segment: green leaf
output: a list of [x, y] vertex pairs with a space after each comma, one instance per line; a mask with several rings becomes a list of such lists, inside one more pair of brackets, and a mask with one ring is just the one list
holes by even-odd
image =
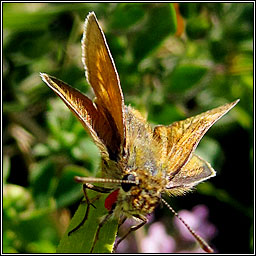
[[202, 5], [199, 3], [189, 3], [191, 4], [183, 3], [179, 3], [179, 6], [180, 12], [183, 17], [188, 19], [189, 18], [198, 16], [200, 13]]
[[183, 93], [187, 90], [198, 83], [206, 73], [208, 69], [206, 66], [197, 65], [191, 64], [182, 64], [184, 65], [179, 65], [170, 75], [170, 91], [175, 92], [183, 92]]
[[71, 204], [75, 201], [79, 200], [80, 197], [81, 199], [81, 187], [74, 180], [74, 176], [90, 176], [90, 175], [89, 171], [82, 167], [81, 167], [74, 165], [66, 165], [63, 169], [59, 181], [58, 185], [54, 194], [54, 198], [56, 199], [57, 206], [58, 208], [65, 207]]
[[3, 160], [3, 183], [7, 183], [6, 182], [9, 176], [10, 172], [11, 163], [10, 158], [8, 155], [4, 155]]
[[129, 27], [133, 25], [139, 21], [141, 19], [142, 19], [145, 14], [145, 12], [143, 8], [144, 3], [122, 3], [118, 5], [117, 6], [112, 16], [111, 15], [111, 20], [110, 24], [111, 28], [124, 29]]
[[53, 188], [54, 188], [57, 181], [55, 176], [56, 168], [55, 164], [49, 159], [45, 159], [47, 160], [38, 161], [38, 163], [34, 164], [32, 168], [31, 169], [30, 181], [31, 185], [31, 191], [37, 207], [40, 208], [48, 207], [53, 193]]
[[166, 103], [168, 104], [166, 104], [162, 106], [157, 105], [155, 106], [152, 105], [148, 115], [148, 119], [152, 122], [159, 124], [168, 125], [175, 121], [180, 119], [185, 118], [180, 111], [175, 105]]
[[[3, 27], [6, 29], [22, 30], [41, 29], [46, 29], [51, 21], [58, 15], [62, 13], [74, 11], [78, 11], [84, 10], [86, 15], [89, 10], [87, 5], [83, 3], [79, 4], [69, 4], [61, 5], [63, 4], [58, 5], [42, 3], [34, 4], [30, 3], [31, 7], [28, 11], [28, 5], [25, 3], [5, 3], [3, 6]], [[32, 9], [35, 8], [35, 10]]]
[[[88, 191], [88, 195], [91, 201], [95, 200], [93, 204], [97, 209], [91, 206], [88, 218], [85, 222], [84, 225], [74, 232], [69, 236], [67, 235], [69, 231], [76, 227], [80, 223], [84, 217], [87, 207], [86, 203], [81, 203], [73, 218], [72, 219], [70, 224], [56, 251], [58, 253], [89, 253], [95, 236], [96, 231], [100, 221], [108, 213], [104, 206], [104, 202], [107, 195], [100, 194], [92, 191]], [[118, 223], [117, 219], [109, 219], [103, 226], [100, 231], [98, 240], [92, 253], [111, 253], [115, 241], [117, 230]], [[96, 200], [98, 195], [100, 198]]]
[[204, 38], [209, 32], [211, 28], [211, 24], [208, 18], [209, 17], [200, 16], [202, 17], [195, 17], [190, 19], [186, 27], [186, 31], [189, 38], [192, 39], [196, 40], [197, 39]]
[[148, 14], [147, 20], [144, 29], [141, 33], [138, 32], [135, 37], [133, 44], [134, 52], [134, 56], [137, 62], [141, 61], [145, 57], [153, 50], [160, 45], [167, 36], [176, 32], [177, 25], [176, 16], [175, 10], [172, 4], [164, 4], [162, 5], [158, 5], [150, 10]]

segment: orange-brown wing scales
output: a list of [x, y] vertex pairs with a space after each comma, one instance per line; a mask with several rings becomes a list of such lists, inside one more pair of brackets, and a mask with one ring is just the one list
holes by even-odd
[[82, 59], [86, 72], [87, 80], [92, 87], [96, 96], [96, 103], [98, 107], [107, 119], [111, 127], [113, 133], [119, 136], [119, 140], [112, 142], [114, 147], [120, 146], [123, 147], [125, 135], [123, 112], [124, 104], [123, 97], [117, 72], [109, 50], [103, 33], [98, 23], [94, 13], [90, 13], [88, 16], [86, 21], [85, 30], [82, 41]]
[[168, 161], [168, 172], [169, 180], [171, 180], [181, 169], [189, 160], [193, 151], [194, 151], [199, 142], [208, 129], [220, 118], [232, 108], [236, 105], [238, 101], [234, 101], [236, 102], [229, 103], [214, 109], [184, 120], [182, 121], [175, 122], [169, 126], [159, 126], [155, 127], [154, 134], [157, 140], [162, 141], [164, 145], [165, 149], [163, 150], [167, 157]]
[[[42, 79], [64, 102], [75, 115], [76, 116], [93, 139], [98, 147], [100, 148], [101, 152], [106, 152], [106, 149], [103, 143], [107, 143], [102, 139], [108, 138], [108, 134], [107, 134], [110, 129], [108, 122], [104, 121], [104, 117], [98, 112], [91, 100], [77, 90], [73, 88], [65, 83], [53, 77], [46, 74], [41, 74]], [[102, 125], [101, 129], [98, 127]], [[105, 127], [105, 129], [102, 129], [102, 127]], [[105, 132], [106, 134], [101, 133]]]
[[168, 190], [167, 192], [171, 194], [176, 195], [180, 193], [180, 192], [183, 193], [191, 189], [191, 188], [199, 183], [216, 175], [215, 171], [214, 170], [209, 163], [204, 160], [195, 154], [193, 153], [191, 158], [190, 159], [173, 178], [167, 185], [166, 187]]
[[170, 133], [170, 129], [168, 129], [168, 127], [161, 125], [159, 125], [155, 127], [154, 130], [153, 135], [154, 133], [154, 138], [157, 142], [159, 146], [160, 150], [158, 157], [158, 161], [160, 162], [160, 165], [165, 165], [166, 161], [168, 161], [167, 156], [168, 156], [168, 152], [169, 142], [171, 140]]

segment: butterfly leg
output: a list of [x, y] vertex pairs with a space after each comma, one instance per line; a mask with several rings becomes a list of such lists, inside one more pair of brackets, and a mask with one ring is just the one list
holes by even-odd
[[87, 183], [83, 184], [83, 188], [85, 184], [86, 188], [90, 189], [97, 192], [104, 193], [108, 193], [114, 190], [110, 188], [107, 188], [103, 187], [92, 185], [94, 184]]
[[110, 210], [106, 216], [102, 220], [99, 224], [96, 231], [92, 246], [90, 252], [91, 253], [93, 252], [94, 248], [99, 237], [99, 234], [100, 230], [102, 227], [108, 220], [111, 216], [113, 212], [113, 208], [112, 210]]
[[132, 226], [126, 234], [118, 240], [116, 242], [113, 249], [113, 253], [117, 248], [118, 246], [130, 233], [137, 230], [147, 223], [148, 219], [147, 221], [147, 218], [141, 215], [135, 215], [133, 216], [141, 220], [142, 222], [135, 226]]
[[122, 217], [124, 218], [120, 218], [118, 224], [118, 229], [119, 231], [120, 226], [126, 221], [127, 217]]
[[112, 190], [111, 189], [100, 187], [87, 183], [83, 184], [83, 191], [84, 195], [87, 205], [86, 211], [85, 215], [83, 219], [75, 228], [68, 232], [68, 236], [69, 236], [74, 232], [77, 230], [84, 224], [88, 217], [89, 213], [90, 205], [92, 205], [95, 209], [95, 207], [89, 199], [88, 195], [87, 194], [86, 189], [90, 189], [101, 193], [108, 193]]

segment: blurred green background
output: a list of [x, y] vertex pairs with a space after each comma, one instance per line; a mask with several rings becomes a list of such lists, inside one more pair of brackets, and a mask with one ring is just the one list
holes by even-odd
[[[84, 77], [84, 72], [81, 61], [81, 47], [80, 42], [83, 30], [83, 22], [89, 11], [94, 11], [104, 31], [119, 74], [126, 104], [130, 104], [142, 112], [152, 124], [168, 124], [202, 112], [234, 100], [240, 98], [238, 105], [212, 127], [199, 145], [197, 153], [210, 162], [217, 172], [217, 176], [209, 181], [198, 186], [197, 192], [168, 200], [175, 209], [189, 209], [198, 204], [204, 204], [209, 208], [210, 214], [209, 221], [217, 227], [219, 234], [210, 242], [220, 253], [248, 253], [253, 251], [253, 76], [253, 3], [182, 3], [173, 5], [165, 3], [3, 3], [3, 75], [2, 88], [3, 106], [3, 253], [54, 253], [58, 243], [81, 199], [81, 187], [72, 180], [74, 175], [95, 175], [98, 169], [99, 157], [97, 149], [79, 123], [64, 104], [40, 79], [39, 72], [46, 72], [70, 84], [93, 98], [93, 95]], [[165, 213], [171, 221], [172, 214], [165, 209], [156, 209], [155, 219], [160, 219]]]

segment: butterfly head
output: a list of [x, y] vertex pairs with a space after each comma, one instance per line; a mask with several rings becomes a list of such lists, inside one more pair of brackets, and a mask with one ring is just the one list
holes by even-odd
[[156, 207], [160, 203], [161, 193], [163, 190], [163, 181], [159, 177], [150, 175], [144, 170], [137, 169], [137, 170], [128, 173], [124, 175], [123, 180], [131, 180], [136, 182], [134, 183], [125, 183], [121, 184], [121, 188], [119, 192], [119, 196], [118, 199], [119, 203], [117, 204], [123, 212], [130, 214], [137, 214], [135, 213], [146, 214], [151, 213]]

